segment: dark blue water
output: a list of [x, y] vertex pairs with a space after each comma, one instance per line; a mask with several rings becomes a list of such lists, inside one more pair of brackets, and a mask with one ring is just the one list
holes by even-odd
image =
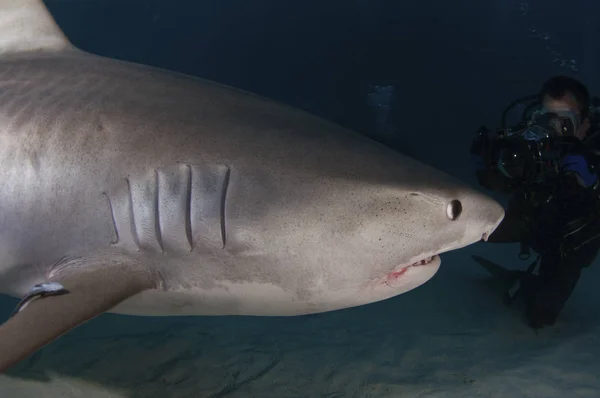
[[474, 131], [481, 123], [498, 124], [502, 107], [516, 97], [535, 92], [546, 78], [554, 74], [567, 74], [583, 79], [592, 89], [600, 87], [597, 58], [599, 50], [594, 41], [599, 32], [597, 7], [591, 0], [520, 1], [516, 0], [485, 2], [458, 1], [452, 2], [418, 2], [347, 0], [281, 2], [276, 0], [128, 1], [95, 1], [48, 0], [47, 4], [69, 37], [77, 46], [99, 54], [156, 65], [232, 85], [289, 103], [370, 135], [378, 133], [366, 98], [371, 84], [393, 85], [394, 97], [384, 138], [403, 151], [458, 175], [468, 164], [465, 148]]

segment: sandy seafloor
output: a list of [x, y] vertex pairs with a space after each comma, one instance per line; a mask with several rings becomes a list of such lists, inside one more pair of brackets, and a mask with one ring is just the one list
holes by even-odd
[[[429, 283], [408, 293], [386, 301], [351, 309], [310, 316], [283, 318], [218, 317], [150, 318], [103, 315], [56, 341], [0, 378], [0, 398], [34, 398], [84, 397], [88, 398], [217, 397], [408, 397], [498, 397], [565, 398], [600, 397], [600, 369], [598, 267], [586, 270], [576, 291], [567, 305], [557, 325], [536, 335], [522, 323], [518, 311], [511, 311], [500, 302], [498, 287], [484, 270], [474, 264], [469, 256], [475, 253], [514, 262], [517, 267], [516, 246], [477, 245], [444, 255], [440, 271]], [[2, 299], [2, 315], [7, 315], [14, 301]]]

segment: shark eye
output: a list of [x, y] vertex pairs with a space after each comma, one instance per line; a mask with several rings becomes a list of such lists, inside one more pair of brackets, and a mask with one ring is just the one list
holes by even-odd
[[460, 201], [458, 200], [453, 200], [447, 204], [446, 212], [449, 219], [453, 221], [457, 219], [458, 219], [462, 212], [462, 205]]

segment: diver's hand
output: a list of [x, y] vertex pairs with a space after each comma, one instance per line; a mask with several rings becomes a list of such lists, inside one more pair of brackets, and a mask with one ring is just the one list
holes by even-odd
[[583, 154], [570, 154], [563, 157], [560, 161], [560, 169], [562, 174], [575, 176], [579, 185], [587, 188], [592, 186], [597, 183], [598, 177], [595, 171], [590, 166], [585, 158]]

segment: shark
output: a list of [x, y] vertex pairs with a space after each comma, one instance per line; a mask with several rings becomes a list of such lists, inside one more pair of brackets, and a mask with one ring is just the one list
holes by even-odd
[[373, 140], [304, 111], [237, 88], [155, 67], [96, 55], [73, 46], [41, 0], [0, 0], [0, 293], [21, 299], [13, 314], [0, 325], [0, 373], [84, 323], [106, 312], [138, 316], [299, 316], [360, 306], [395, 297], [424, 284], [436, 274], [441, 262], [440, 255], [485, 240], [501, 222], [505, 212], [499, 203], [461, 180]]

